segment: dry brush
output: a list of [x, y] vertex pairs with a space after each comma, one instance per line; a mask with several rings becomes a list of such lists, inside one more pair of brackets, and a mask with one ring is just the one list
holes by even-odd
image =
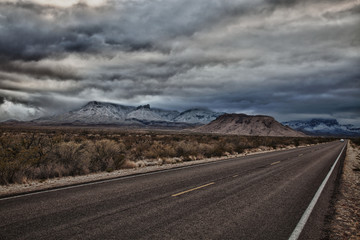
[[56, 177], [81, 175], [94, 172], [111, 171], [123, 168], [143, 166], [150, 163], [162, 164], [193, 160], [241, 153], [247, 149], [256, 148], [263, 146], [274, 148], [296, 145], [312, 144], [333, 140], [329, 138], [292, 138], [270, 137], [253, 137], [220, 135], [185, 133], [178, 132], [134, 131], [87, 129], [78, 128], [54, 129], [42, 128], [38, 129], [0, 129], [0, 184], [22, 183], [35, 179], [44, 179]]

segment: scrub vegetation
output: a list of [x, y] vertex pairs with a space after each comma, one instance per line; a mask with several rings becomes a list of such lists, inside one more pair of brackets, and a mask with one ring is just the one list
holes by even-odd
[[238, 154], [250, 149], [264, 147], [275, 149], [292, 145], [295, 146], [325, 142], [333, 140], [332, 138], [309, 137], [303, 138], [279, 137], [257, 137], [226, 135], [204, 134], [186, 132], [123, 130], [115, 128], [102, 129], [98, 128], [51, 128], [6, 128], [0, 129], [0, 185], [12, 183], [24, 183], [30, 180], [43, 179], [66, 176], [72, 176], [104, 171], [111, 171], [123, 168], [172, 163]]

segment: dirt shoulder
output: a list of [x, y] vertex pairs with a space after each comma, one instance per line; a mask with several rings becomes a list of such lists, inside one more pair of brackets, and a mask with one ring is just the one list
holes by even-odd
[[288, 146], [283, 148], [273, 149], [266, 147], [261, 147], [253, 149], [247, 149], [244, 153], [235, 155], [229, 155], [224, 157], [212, 158], [182, 162], [165, 163], [164, 161], [141, 161], [142, 164], [135, 164], [136, 168], [122, 169], [111, 172], [103, 172], [77, 176], [72, 176], [42, 180], [36, 180], [21, 184], [12, 184], [0, 186], [0, 197], [4, 197], [19, 194], [30, 192], [45, 190], [91, 182], [111, 179], [124, 176], [168, 169], [216, 161], [220, 161], [226, 159], [268, 152], [285, 150], [309, 146], [309, 145], [296, 147], [294, 146]]
[[331, 222], [329, 238], [335, 240], [346, 239], [353, 240], [360, 239], [360, 147], [350, 142], [348, 146], [341, 179], [340, 182], [339, 190], [334, 207], [335, 209], [335, 213]]

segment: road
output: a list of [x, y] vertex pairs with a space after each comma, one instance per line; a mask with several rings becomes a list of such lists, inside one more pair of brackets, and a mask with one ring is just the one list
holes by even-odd
[[[279, 239], [288, 239], [344, 146], [340, 141], [302, 148], [256, 155], [152, 173], [120, 178], [115, 180], [39, 193], [0, 200], [0, 239]], [[325, 188], [324, 193], [300, 236], [300, 239], [317, 239], [323, 222], [338, 170], [338, 165]]]

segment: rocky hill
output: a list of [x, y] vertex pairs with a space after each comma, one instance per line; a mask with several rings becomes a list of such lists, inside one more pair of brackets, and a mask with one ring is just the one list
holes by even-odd
[[305, 134], [294, 130], [289, 127], [283, 125], [275, 120], [273, 117], [260, 115], [252, 116], [244, 114], [225, 114], [220, 116], [215, 120], [206, 125], [197, 128], [193, 131], [208, 133], [232, 134], [239, 135], [262, 136], [277, 136], [298, 137], [302, 137], [306, 136]]

